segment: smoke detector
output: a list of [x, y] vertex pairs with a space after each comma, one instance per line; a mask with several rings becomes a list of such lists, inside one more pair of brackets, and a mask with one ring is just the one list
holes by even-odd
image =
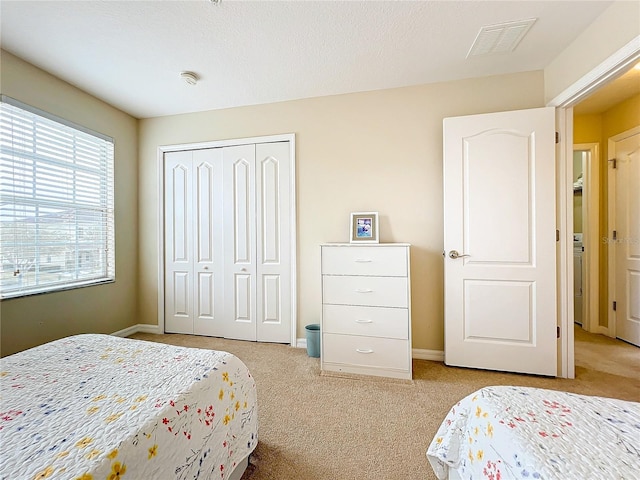
[[479, 56], [502, 53], [507, 53], [513, 51], [524, 37], [537, 19], [533, 18], [526, 20], [509, 22], [481, 27], [473, 44], [466, 57]]
[[192, 85], [196, 85], [199, 79], [197, 75], [193, 72], [188, 71], [184, 71], [180, 73], [180, 76], [187, 84]]

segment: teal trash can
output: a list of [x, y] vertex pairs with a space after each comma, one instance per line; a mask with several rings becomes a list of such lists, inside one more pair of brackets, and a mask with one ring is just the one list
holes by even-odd
[[320, 324], [310, 324], [305, 327], [307, 351], [309, 357], [320, 358]]

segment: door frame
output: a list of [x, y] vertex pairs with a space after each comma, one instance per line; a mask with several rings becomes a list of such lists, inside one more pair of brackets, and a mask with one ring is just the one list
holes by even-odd
[[190, 143], [158, 146], [157, 154], [158, 176], [157, 180], [158, 190], [158, 266], [158, 328], [161, 334], [165, 332], [164, 290], [164, 237], [165, 233], [164, 210], [164, 153], [187, 150], [207, 149], [250, 144], [282, 142], [288, 141], [290, 153], [290, 186], [291, 198], [289, 214], [290, 230], [291, 260], [290, 270], [291, 280], [291, 318], [290, 345], [295, 348], [297, 340], [297, 241], [296, 207], [297, 203], [296, 186], [295, 155], [296, 149], [294, 133], [265, 136]]
[[607, 328], [599, 325], [598, 318], [599, 310], [599, 221], [600, 217], [599, 212], [599, 163], [599, 144], [595, 143], [573, 144], [573, 151], [588, 151], [589, 155], [586, 162], [583, 175], [584, 184], [583, 189], [583, 244], [584, 250], [583, 259], [584, 283], [583, 294], [585, 298], [584, 307], [583, 329], [587, 331], [602, 334], [607, 334]]
[[[608, 314], [608, 336], [616, 339], [617, 331], [617, 321], [616, 314], [612, 307], [613, 303], [616, 299], [616, 248], [609, 248], [607, 253], [608, 267], [607, 276], [608, 274], [608, 306], [607, 310]], [[607, 238], [610, 239], [609, 235], [612, 231], [615, 223], [616, 213], [616, 203], [615, 199], [616, 189], [616, 179], [612, 168], [607, 167], [608, 194], [608, 211]], [[633, 128], [615, 135], [607, 139], [607, 159], [612, 159], [615, 143], [636, 134], [640, 134], [640, 125]]]
[[575, 378], [574, 338], [573, 325], [573, 243], [572, 239], [573, 221], [573, 180], [572, 176], [573, 150], [573, 107], [603, 85], [622, 74], [640, 59], [640, 35], [636, 37], [611, 55], [546, 104], [556, 108], [556, 125], [559, 135], [557, 154], [558, 181], [557, 190], [558, 209], [557, 223], [559, 232], [558, 253], [558, 315], [560, 331], [558, 376], [565, 378]]

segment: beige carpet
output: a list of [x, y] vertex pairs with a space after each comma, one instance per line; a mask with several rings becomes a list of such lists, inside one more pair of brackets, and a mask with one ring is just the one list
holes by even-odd
[[367, 378], [357, 379], [320, 376], [319, 359], [309, 358], [304, 350], [281, 345], [263, 344], [195, 336], [136, 334], [131, 337], [179, 345], [228, 351], [242, 359], [252, 372], [257, 384], [260, 420], [259, 441], [243, 480], [348, 480], [363, 479], [390, 480], [435, 479], [425, 455], [426, 449], [446, 413], [456, 401], [481, 387], [491, 385], [523, 385], [640, 401], [640, 349], [614, 340], [577, 332], [576, 349], [577, 378], [573, 380], [557, 379], [448, 367], [438, 362], [414, 360], [414, 380], [411, 384]]

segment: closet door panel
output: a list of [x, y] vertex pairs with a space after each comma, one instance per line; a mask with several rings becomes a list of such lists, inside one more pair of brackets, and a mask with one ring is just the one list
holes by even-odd
[[[262, 286], [261, 324], [280, 324], [282, 320], [281, 312], [282, 298], [282, 292], [280, 287], [281, 279], [281, 275], [262, 275]], [[265, 341], [259, 335], [258, 338], [259, 341]]]
[[291, 301], [290, 297], [291, 285], [291, 247], [290, 238], [291, 234], [289, 214], [291, 198], [290, 175], [290, 153], [289, 142], [256, 144], [256, 221], [258, 238], [257, 243], [257, 296], [258, 300], [257, 325], [257, 340], [265, 342], [276, 342], [289, 343], [291, 336]]
[[[197, 299], [196, 303], [197, 307], [196, 315], [198, 320], [205, 321], [211, 321], [215, 319], [214, 296], [215, 290], [215, 283], [213, 274], [204, 272], [199, 272], [197, 278]], [[194, 333], [198, 334], [202, 333], [194, 329]]]
[[235, 263], [239, 263], [250, 264], [253, 256], [251, 241], [253, 230], [252, 225], [253, 221], [251, 213], [251, 186], [253, 178], [251, 166], [246, 158], [241, 158], [236, 161], [232, 167], [233, 171], [233, 178], [232, 207], [234, 211], [233, 233], [234, 251], [234, 259]]
[[252, 303], [252, 276], [244, 274], [236, 274], [234, 289], [235, 295], [234, 302], [235, 306], [234, 310], [235, 314], [235, 323], [252, 323], [253, 312]]
[[221, 148], [193, 151], [194, 182], [193, 186], [194, 210], [194, 264], [196, 295], [194, 318], [194, 333], [204, 335], [223, 336], [225, 332], [224, 317], [224, 264], [223, 239], [223, 157]]
[[[270, 155], [260, 161], [260, 204], [261, 224], [262, 228], [260, 229], [261, 239], [259, 243], [261, 251], [261, 259], [263, 264], [279, 264], [281, 251], [280, 244], [280, 233], [279, 205], [281, 200], [280, 195], [280, 184], [278, 175], [280, 164], [279, 160]], [[260, 144], [258, 147], [259, 151], [264, 150]]]
[[181, 321], [189, 319], [191, 316], [191, 307], [192, 303], [191, 298], [191, 277], [190, 272], [182, 271], [176, 271], [173, 273], [172, 284], [172, 314]]
[[173, 152], [165, 154], [165, 204], [164, 208], [165, 218], [165, 331], [173, 333], [193, 333], [193, 223], [191, 219], [192, 215], [192, 152]]
[[226, 336], [230, 338], [256, 341], [256, 229], [255, 218], [256, 214], [255, 145], [242, 145], [223, 148], [224, 180], [224, 223], [225, 267], [225, 284], [228, 288], [225, 295]]

